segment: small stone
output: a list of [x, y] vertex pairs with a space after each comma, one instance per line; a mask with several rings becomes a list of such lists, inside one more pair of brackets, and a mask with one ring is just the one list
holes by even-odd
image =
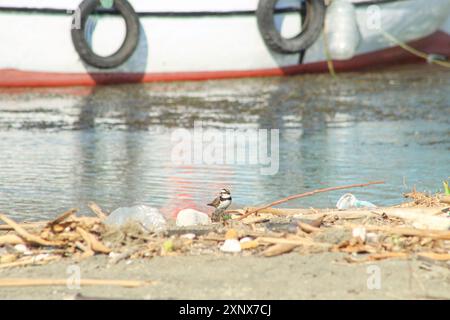
[[364, 243], [366, 240], [366, 229], [363, 227], [357, 227], [352, 230], [352, 236], [355, 238], [360, 238]]
[[36, 262], [42, 261], [49, 257], [51, 255], [47, 254], [39, 254], [33, 257]]
[[110, 257], [108, 258], [114, 259], [119, 256], [120, 256], [120, 253], [114, 252], [110, 252], [108, 256]]
[[253, 240], [253, 238], [249, 237], [245, 237], [241, 239], [240, 240], [241, 245], [243, 243], [249, 242]]
[[181, 239], [185, 239], [192, 240], [196, 238], [196, 235], [193, 233], [187, 233], [180, 236]]
[[241, 252], [241, 246], [240, 242], [236, 239], [226, 239], [224, 243], [220, 248], [220, 249], [222, 252], [235, 253]]
[[33, 254], [31, 250], [29, 250], [29, 249], [26, 245], [22, 244], [18, 244], [14, 246], [14, 249], [19, 253], [20, 253], [24, 255], [31, 255]]
[[210, 219], [208, 215], [207, 214], [197, 210], [191, 209], [182, 209], [178, 214], [176, 220], [176, 225], [180, 227], [183, 226], [188, 226], [199, 225], [208, 224], [210, 223]]

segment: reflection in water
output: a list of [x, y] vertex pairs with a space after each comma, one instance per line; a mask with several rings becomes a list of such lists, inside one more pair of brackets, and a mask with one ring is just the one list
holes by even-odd
[[[17, 218], [38, 219], [54, 215], [70, 207], [80, 207], [85, 211], [87, 201], [95, 201], [107, 209], [141, 203], [159, 206], [169, 216], [177, 209], [188, 206], [208, 211], [205, 205], [222, 186], [231, 187], [236, 205], [255, 205], [293, 194], [321, 187], [383, 179], [387, 181], [385, 185], [353, 191], [358, 197], [380, 204], [391, 204], [401, 200], [401, 192], [415, 185], [420, 189], [433, 192], [439, 190], [441, 181], [450, 175], [449, 155], [450, 147], [450, 97], [448, 92], [450, 73], [425, 67], [419, 74], [416, 70], [404, 70], [370, 74], [347, 74], [334, 81], [326, 75], [248, 80], [99, 87], [84, 95], [30, 91], [26, 94], [0, 93], [0, 211], [14, 214]], [[258, 165], [177, 165], [171, 161], [172, 146], [171, 135], [174, 129], [183, 127], [191, 130], [199, 119], [205, 127], [224, 129], [266, 128], [280, 130], [280, 166], [278, 174], [271, 176], [261, 175]], [[333, 206], [342, 191], [296, 201], [287, 206]]]

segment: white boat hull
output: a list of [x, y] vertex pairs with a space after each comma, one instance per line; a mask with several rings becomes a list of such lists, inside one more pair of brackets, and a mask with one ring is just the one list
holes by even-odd
[[[187, 14], [164, 15], [163, 12], [187, 13], [187, 2], [178, 0], [153, 2], [136, 0], [131, 2], [137, 12], [149, 12], [140, 16], [141, 29], [138, 47], [129, 60], [118, 68], [103, 70], [88, 65], [81, 60], [72, 43], [70, 32], [72, 18], [71, 14], [40, 12], [29, 13], [12, 10], [0, 10], [0, 86], [47, 85], [84, 85], [113, 82], [183, 80], [190, 80], [259, 75], [273, 75], [326, 70], [323, 63], [326, 59], [323, 37], [319, 38], [306, 52], [301, 63], [299, 54], [283, 54], [274, 52], [267, 47], [259, 32], [255, 14], [250, 13], [257, 7], [257, 0], [223, 1], [189, 0], [190, 7], [200, 8], [191, 16]], [[419, 41], [435, 35], [440, 28], [447, 28], [450, 9], [450, 0], [406, 0], [380, 4], [382, 28], [403, 42]], [[356, 9], [356, 16], [362, 38], [355, 59], [396, 46], [376, 30], [369, 27], [367, 21], [367, 5], [358, 5]], [[116, 48], [124, 32], [118, 16], [107, 15], [103, 18], [92, 39], [92, 48], [101, 51], [105, 48]], [[42, 6], [56, 11], [75, 8], [80, 1], [48, 1], [41, 1]], [[441, 54], [450, 54], [450, 41], [438, 44]], [[12, 1], [0, 0], [0, 8], [11, 6]], [[18, 79], [18, 71], [36, 80]], [[13, 0], [14, 6], [26, 5], [24, 1]], [[37, 80], [46, 74], [55, 79]], [[236, 6], [235, 15], [229, 12], [232, 5]], [[375, 55], [372, 63], [378, 63]], [[207, 14], [215, 10], [215, 14]], [[353, 69], [359, 68], [357, 63]]]

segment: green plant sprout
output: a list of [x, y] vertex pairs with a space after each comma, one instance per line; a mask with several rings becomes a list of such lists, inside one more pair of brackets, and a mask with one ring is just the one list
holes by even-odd
[[450, 195], [450, 190], [448, 181], [443, 181], [444, 191], [444, 192], [446, 195]]

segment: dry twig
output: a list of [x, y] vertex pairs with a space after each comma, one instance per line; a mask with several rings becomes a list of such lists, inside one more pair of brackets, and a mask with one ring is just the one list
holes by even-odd
[[252, 214], [256, 213], [264, 209], [283, 203], [293, 200], [314, 195], [320, 193], [352, 188], [370, 186], [368, 185], [383, 184], [385, 181], [373, 181], [375, 182], [370, 182], [362, 184], [357, 184], [342, 186], [319, 189], [304, 193], [290, 196], [273, 202], [269, 204], [256, 209], [251, 211], [246, 212], [243, 216], [239, 217], [238, 220], [241, 220]]

